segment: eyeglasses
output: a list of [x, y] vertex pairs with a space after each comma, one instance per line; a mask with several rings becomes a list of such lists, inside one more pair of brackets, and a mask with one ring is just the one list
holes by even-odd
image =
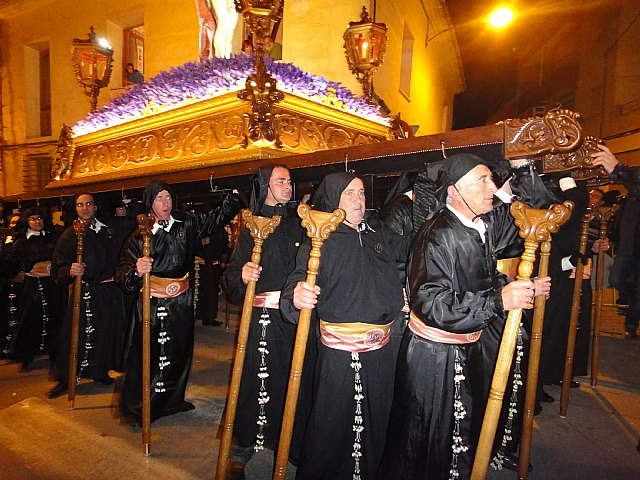
[[41, 216], [32, 216], [28, 218], [28, 221], [39, 221], [43, 220]]
[[90, 201], [82, 202], [78, 202], [76, 203], [76, 207], [81, 208], [84, 206], [90, 206], [94, 205], [95, 202], [92, 200]]

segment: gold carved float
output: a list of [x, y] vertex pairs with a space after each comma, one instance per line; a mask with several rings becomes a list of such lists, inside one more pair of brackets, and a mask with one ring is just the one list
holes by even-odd
[[250, 142], [246, 139], [252, 106], [238, 98], [237, 91], [227, 94], [77, 137], [72, 137], [69, 129], [63, 130], [59, 144], [59, 155], [52, 169], [53, 181], [46, 188], [55, 188], [163, 173], [167, 173], [258, 159], [271, 159], [296, 154], [375, 143], [390, 139], [389, 126], [287, 92], [282, 100], [271, 106], [279, 141], [275, 143]]

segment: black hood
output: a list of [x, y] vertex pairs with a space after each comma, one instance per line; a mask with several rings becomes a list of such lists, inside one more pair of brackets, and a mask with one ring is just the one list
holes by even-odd
[[414, 185], [414, 191], [415, 197], [413, 214], [414, 218], [414, 230], [418, 230], [424, 221], [431, 218], [446, 205], [447, 191], [448, 187], [455, 184], [470, 171], [478, 165], [487, 165], [486, 161], [476, 155], [469, 153], [460, 153], [439, 161], [426, 164], [420, 170]]
[[255, 172], [252, 178], [252, 190], [249, 204], [249, 208], [254, 215], [258, 215], [260, 212], [267, 198], [269, 186], [269, 182], [275, 165], [270, 164], [261, 167]]
[[385, 199], [384, 204], [385, 205], [395, 198], [412, 190], [416, 173], [414, 172], [403, 172], [398, 179], [394, 185], [389, 191]]
[[154, 200], [159, 193], [164, 190], [168, 191], [172, 198], [172, 212], [176, 206], [176, 199], [174, 194], [170, 185], [163, 181], [153, 180], [146, 187], [143, 194], [143, 201], [146, 212], [150, 212]]
[[343, 172], [333, 173], [326, 175], [313, 195], [312, 202], [316, 210], [327, 212], [331, 212], [339, 207], [340, 198], [342, 193], [351, 182], [358, 176], [353, 173]]

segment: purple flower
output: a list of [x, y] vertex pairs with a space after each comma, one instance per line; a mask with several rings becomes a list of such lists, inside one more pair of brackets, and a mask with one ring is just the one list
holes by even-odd
[[[240, 53], [228, 59], [218, 58], [188, 63], [160, 73], [145, 83], [137, 84], [129, 88], [121, 95], [106, 105], [89, 113], [86, 118], [73, 125], [72, 130], [75, 136], [79, 136], [132, 121], [139, 118], [175, 108], [179, 106], [204, 100], [243, 88], [246, 79], [253, 71], [253, 60]], [[329, 81], [323, 77], [312, 75], [289, 63], [269, 62], [267, 68], [277, 81], [279, 90], [291, 92], [374, 121], [388, 125], [390, 120], [380, 113], [378, 107], [367, 103], [339, 83]]]

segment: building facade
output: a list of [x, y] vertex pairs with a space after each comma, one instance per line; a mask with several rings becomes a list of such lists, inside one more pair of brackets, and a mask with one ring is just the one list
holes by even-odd
[[[1, 131], [0, 196], [30, 198], [43, 191], [43, 186], [49, 182], [50, 165], [56, 154], [59, 133], [64, 125], [71, 125], [84, 118], [89, 110], [89, 102], [76, 81], [71, 63], [70, 49], [73, 38], [85, 38], [91, 25], [98, 37], [104, 37], [115, 51], [110, 85], [99, 92], [98, 107], [124, 92], [127, 82], [126, 67], [129, 62], [148, 80], [159, 73], [199, 58], [201, 33], [196, 0], [168, 0], [161, 2], [146, 0], [113, 0], [109, 2], [85, 2], [78, 0], [9, 0], [0, 7], [0, 75]], [[374, 21], [386, 23], [388, 40], [384, 62], [373, 78], [374, 96], [380, 99], [393, 116], [397, 114], [416, 129], [419, 136], [450, 130], [453, 96], [464, 88], [464, 77], [454, 34], [435, 45], [426, 47], [427, 35], [453, 27], [443, 0], [378, 1], [364, 2]], [[334, 1], [308, 0], [285, 2], [283, 18], [275, 40], [282, 45], [282, 61], [292, 63], [306, 71], [341, 83], [357, 94], [362, 88], [348, 68], [343, 49], [343, 34], [349, 22], [359, 20], [363, 2], [352, 0]], [[240, 17], [230, 39], [232, 53], [239, 53], [247, 29]]]

